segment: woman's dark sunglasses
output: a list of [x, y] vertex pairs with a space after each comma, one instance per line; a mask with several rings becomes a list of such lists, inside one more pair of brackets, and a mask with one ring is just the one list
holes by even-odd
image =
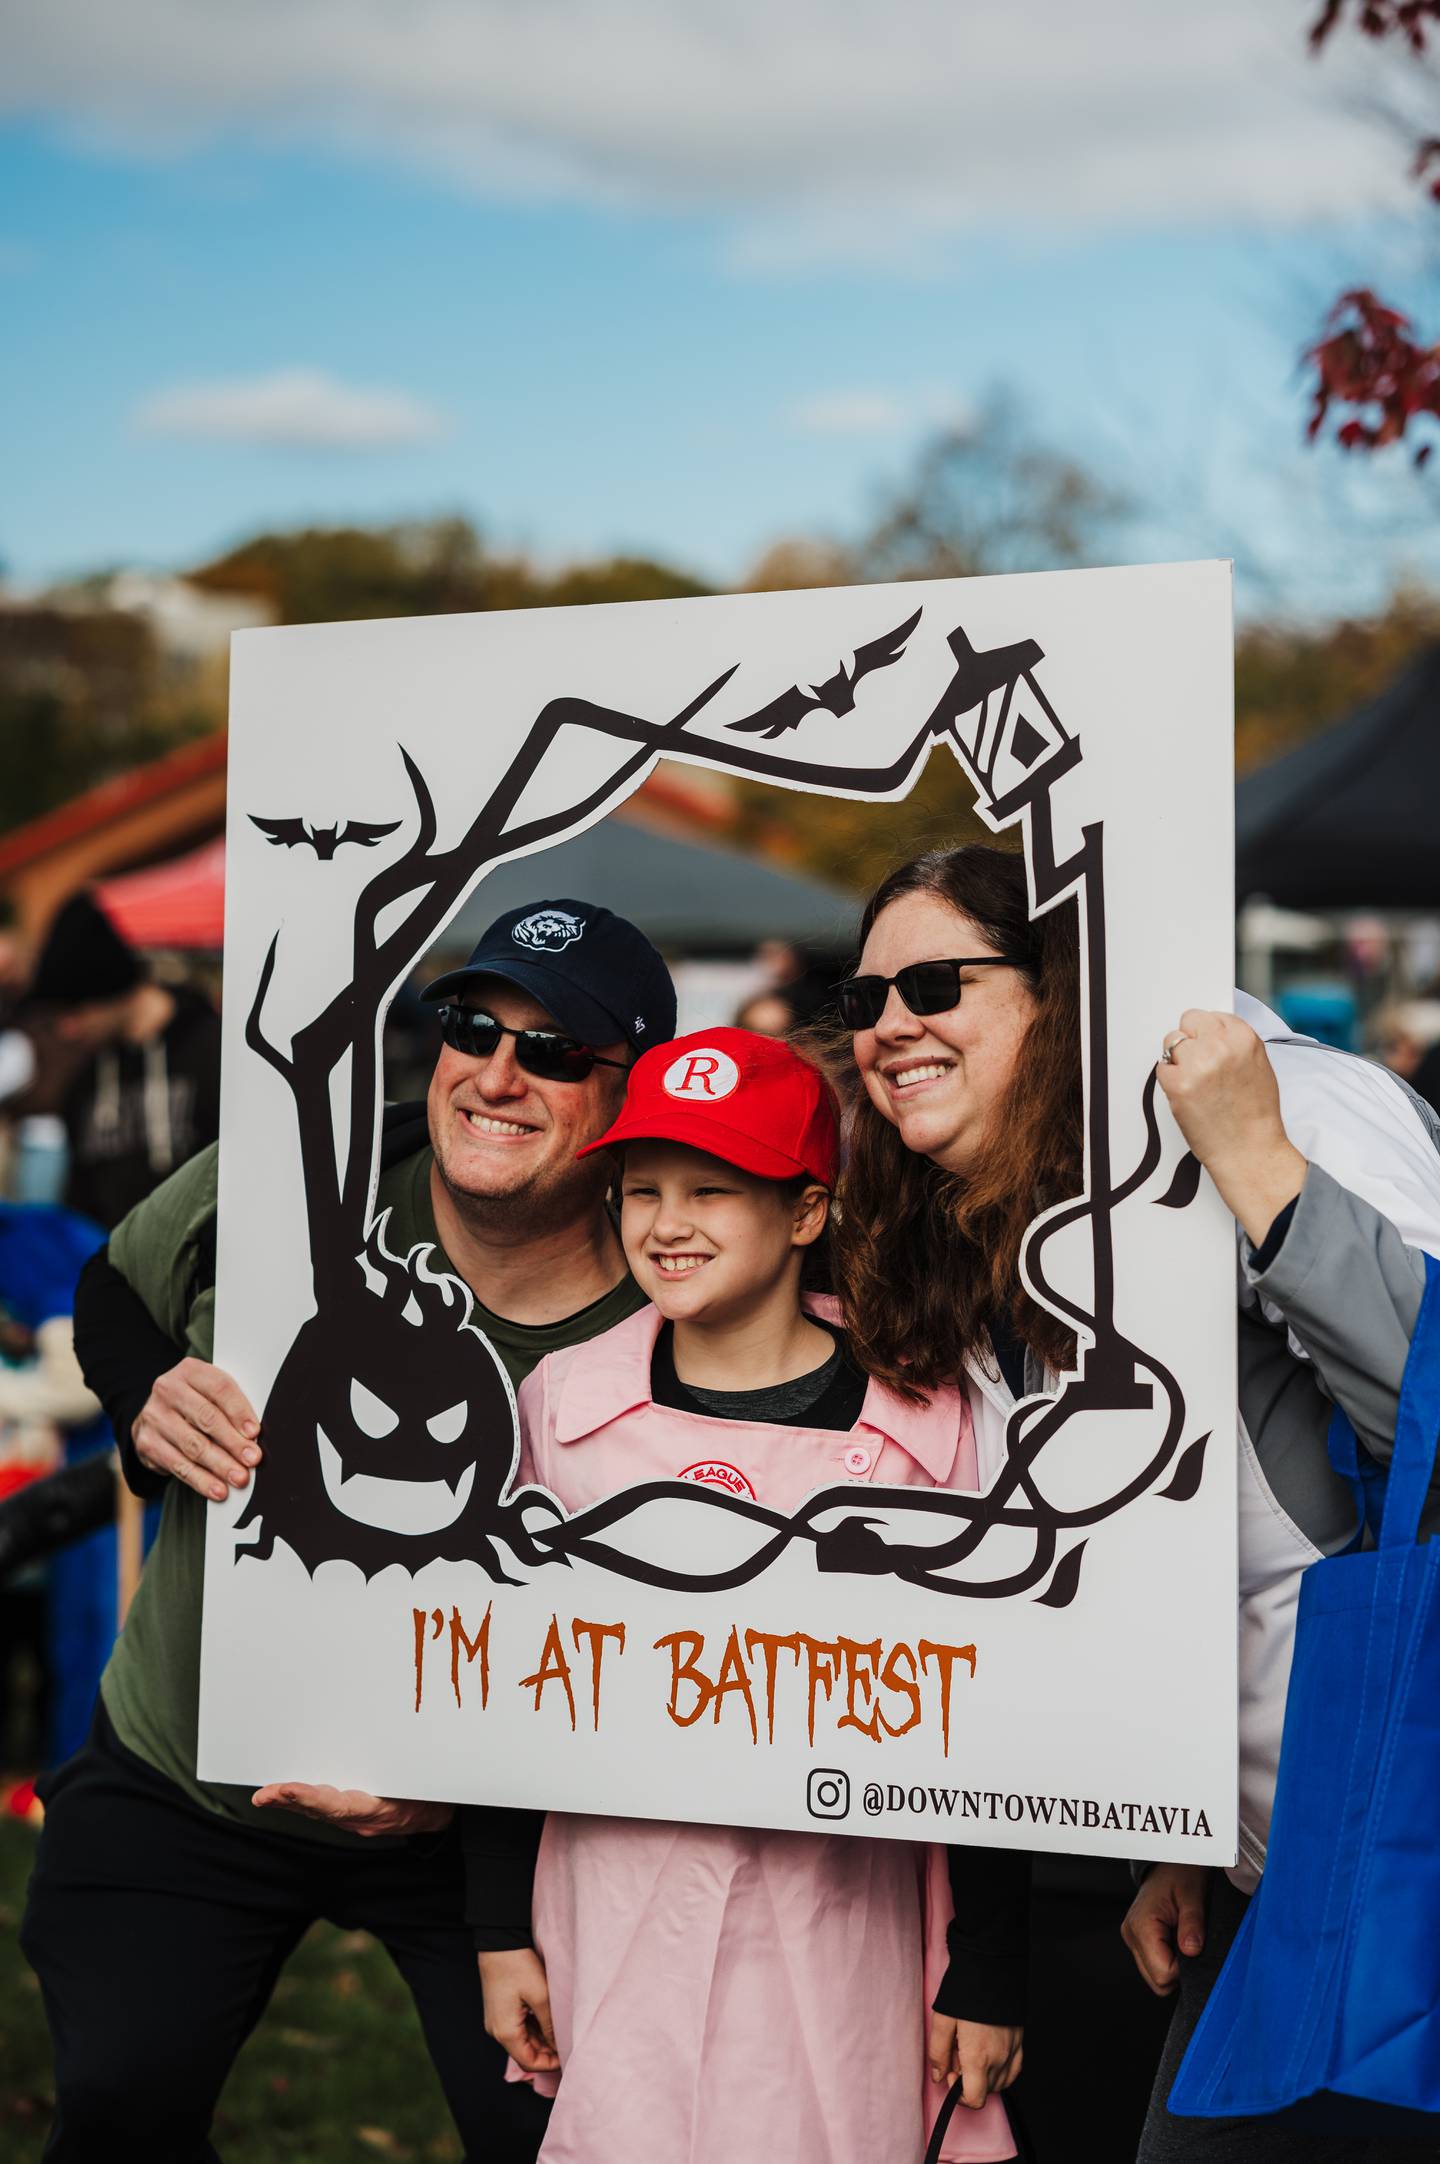
[[1012, 958], [999, 956], [930, 960], [907, 966], [890, 979], [878, 975], [853, 977], [835, 986], [838, 1009], [844, 1026], [854, 1033], [875, 1027], [883, 1014], [892, 984], [912, 1015], [927, 1016], [951, 1010], [960, 1004], [962, 993], [960, 970], [973, 968], [1024, 966]]
[[585, 1044], [556, 1032], [533, 1029], [511, 1029], [484, 1011], [446, 1003], [438, 1007], [443, 1042], [450, 1048], [470, 1057], [484, 1059], [492, 1056], [505, 1036], [514, 1038], [516, 1063], [525, 1071], [543, 1079], [579, 1083], [587, 1078], [596, 1064], [626, 1071], [629, 1063], [606, 1058]]

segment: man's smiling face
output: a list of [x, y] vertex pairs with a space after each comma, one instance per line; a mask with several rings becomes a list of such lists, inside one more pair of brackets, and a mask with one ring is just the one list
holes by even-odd
[[[472, 1057], [442, 1045], [427, 1096], [430, 1134], [441, 1179], [456, 1198], [496, 1199], [522, 1196], [538, 1204], [568, 1192], [588, 1190], [609, 1177], [601, 1161], [576, 1162], [576, 1153], [611, 1125], [624, 1095], [624, 1074], [616, 1067], [597, 1065], [583, 1082], [552, 1081], [529, 1073], [518, 1064], [514, 1037], [504, 1036], [489, 1058]], [[490, 1015], [507, 1029], [559, 1030], [554, 1019], [535, 998], [497, 977], [484, 977], [466, 987], [464, 1004]], [[629, 1064], [629, 1048], [622, 1042], [592, 1047], [606, 1058]]]

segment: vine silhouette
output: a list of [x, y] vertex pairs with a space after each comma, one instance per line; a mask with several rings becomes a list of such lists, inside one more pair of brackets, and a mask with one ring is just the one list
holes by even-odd
[[[1103, 821], [1083, 826], [1078, 848], [1058, 854], [1052, 796], [1082, 754], [1036, 677], [1044, 651], [1033, 638], [978, 652], [960, 626], [947, 636], [954, 669], [939, 699], [886, 765], [829, 764], [768, 747], [818, 714], [849, 714], [864, 675], [900, 663], [923, 614], [919, 609], [816, 687], [793, 685], [716, 735], [692, 727], [736, 671], [730, 667], [659, 723], [575, 696], [551, 700], [537, 716], [493, 793], [454, 845], [440, 849], [432, 791], [403, 746], [417, 829], [405, 849], [370, 877], [356, 903], [349, 979], [282, 1052], [262, 1025], [280, 938], [271, 939], [246, 1022], [246, 1044], [284, 1080], [296, 1107], [315, 1307], [282, 1361], [263, 1412], [268, 1448], [239, 1527], [259, 1529], [236, 1558], [266, 1559], [283, 1540], [309, 1569], [341, 1557], [365, 1572], [473, 1559], [493, 1577], [580, 1560], [658, 1587], [722, 1591], [757, 1579], [795, 1542], [809, 1543], [821, 1570], [894, 1577], [941, 1592], [989, 1599], [1028, 1594], [1057, 1607], [1075, 1596], [1088, 1531], [1172, 1475], [1161, 1493], [1182, 1502], [1198, 1489], [1207, 1437], [1183, 1447], [1186, 1407], [1175, 1375], [1120, 1328], [1115, 1311], [1113, 1214], [1152, 1178], [1162, 1154], [1151, 1073], [1143, 1091], [1144, 1151], [1118, 1184], [1111, 1166]], [[1049, 1395], [1022, 1400], [1009, 1415], [1002, 1469], [985, 1495], [946, 1490], [825, 1488], [790, 1515], [685, 1482], [644, 1482], [569, 1516], [542, 1490], [509, 1488], [517, 1451], [514, 1397], [498, 1360], [472, 1319], [472, 1295], [422, 1247], [397, 1257], [367, 1218], [379, 1128], [378, 1020], [386, 996], [487, 868], [574, 831], [629, 792], [659, 755], [687, 758], [772, 782], [878, 799], [900, 791], [936, 744], [948, 744], [976, 788], [978, 810], [993, 830], [1023, 826], [1033, 915], [1071, 901], [1079, 912], [1086, 990], [1086, 1192], [1035, 1221], [1020, 1260], [1031, 1293], [1076, 1330], [1077, 1360]], [[1104, 1496], [1064, 1509], [1044, 1494], [1041, 1458], [1073, 1419], [1089, 1414], [1152, 1414], [1155, 1428], [1141, 1464]], [[639, 1515], [656, 1502], [727, 1515], [746, 1551], [723, 1570], [658, 1564], [626, 1547]], [[577, 802], [521, 820], [516, 809], [561, 735], [575, 729], [613, 741], [625, 752], [616, 770]], [[1087, 1307], [1054, 1287], [1042, 1258], [1054, 1236], [1087, 1225], [1093, 1284]], [[1160, 1205], [1184, 1208], [1199, 1180], [1193, 1159], [1183, 1161]], [[999, 1570], [983, 1553], [992, 1536], [1020, 1540], [1023, 1558]], [[344, 1114], [339, 1136], [331, 1106], [339, 1073]], [[409, 902], [382, 936], [380, 920]]]

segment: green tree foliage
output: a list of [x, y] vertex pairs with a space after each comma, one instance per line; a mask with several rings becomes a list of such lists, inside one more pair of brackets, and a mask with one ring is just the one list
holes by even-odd
[[290, 624], [440, 613], [476, 608], [483, 578], [482, 558], [476, 539], [463, 521], [445, 522], [422, 531], [337, 528], [260, 534], [190, 575], [195, 584], [211, 592], [245, 595], [260, 602], [278, 623]]
[[583, 564], [542, 577], [523, 566], [516, 567], [526, 582], [525, 594], [507, 606], [562, 605], [699, 597], [713, 590], [688, 576], [650, 559], [619, 557], [588, 565]]
[[1272, 760], [1379, 694], [1428, 645], [1440, 639], [1440, 599], [1415, 590], [1400, 590], [1382, 611], [1370, 617], [1308, 627], [1256, 625], [1242, 629], [1236, 643], [1236, 755], [1241, 773]]
[[[776, 543], [745, 582], [752, 591], [1075, 565], [1124, 556], [1124, 505], [1081, 466], [1030, 438], [1012, 406], [993, 400], [970, 428], [945, 430], [922, 446], [909, 472], [881, 502], [869, 527], [851, 538], [799, 537]], [[100, 605], [88, 610], [78, 586], [66, 605], [0, 608], [0, 832], [34, 817], [224, 720], [219, 693], [194, 684], [177, 688], [141, 619]], [[276, 621], [287, 623], [693, 596], [706, 590], [696, 579], [652, 559], [622, 557], [552, 569], [489, 552], [467, 521], [450, 519], [383, 529], [323, 528], [258, 536], [190, 575], [202, 589], [258, 597]], [[1280, 753], [1377, 693], [1440, 629], [1440, 601], [1407, 591], [1372, 618], [1317, 626], [1253, 626], [1237, 640], [1237, 762], [1242, 772]], [[964, 776], [949, 754], [936, 754], [908, 799], [880, 809], [741, 784], [738, 840], [853, 886], [872, 884], [889, 864], [916, 850], [984, 837]]]
[[137, 617], [121, 612], [13, 606], [0, 611], [0, 830], [6, 830], [43, 814], [215, 724], [214, 713], [181, 707], [162, 689], [156, 654], [147, 628]]
[[[140, 616], [107, 606], [108, 575], [68, 586], [63, 605], [0, 608], [0, 831], [9, 830], [225, 721], [223, 668], [177, 670]], [[692, 596], [708, 590], [690, 576], [651, 559], [624, 557], [543, 570], [516, 556], [492, 556], [468, 521], [452, 518], [380, 529], [316, 528], [257, 536], [188, 575], [192, 584], [209, 593], [254, 598], [274, 622], [286, 624]]]
[[699, 595], [709, 589], [687, 576], [652, 560], [622, 557], [545, 572], [517, 556], [491, 555], [469, 522], [454, 518], [382, 529], [316, 528], [257, 536], [192, 574], [195, 583], [213, 592], [245, 594], [264, 603], [277, 622], [291, 624]]

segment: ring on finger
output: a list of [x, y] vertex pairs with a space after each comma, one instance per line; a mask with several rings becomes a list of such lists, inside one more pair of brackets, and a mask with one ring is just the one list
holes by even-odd
[[1176, 1052], [1179, 1045], [1185, 1041], [1185, 1033], [1181, 1031], [1166, 1039], [1162, 1046], [1161, 1061], [1165, 1064], [1174, 1064]]

